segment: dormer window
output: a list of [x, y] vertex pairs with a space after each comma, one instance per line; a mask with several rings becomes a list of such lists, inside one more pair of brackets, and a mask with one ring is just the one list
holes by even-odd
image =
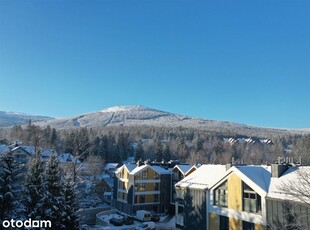
[[219, 206], [228, 207], [228, 192], [227, 181], [223, 182], [218, 188], [215, 189], [214, 194], [214, 204]]
[[261, 199], [260, 195], [255, 192], [252, 188], [247, 185], [248, 184], [243, 183], [243, 211], [251, 212], [256, 213], [261, 212]]

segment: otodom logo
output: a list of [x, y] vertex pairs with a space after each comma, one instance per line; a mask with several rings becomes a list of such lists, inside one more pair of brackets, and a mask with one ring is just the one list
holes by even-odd
[[6, 220], [2, 222], [2, 226], [5, 228], [37, 228], [35, 227], [42, 228], [51, 228], [52, 226], [52, 225], [51, 221], [47, 220], [35, 220], [29, 219], [24, 221], [11, 219], [10, 221], [8, 220]]

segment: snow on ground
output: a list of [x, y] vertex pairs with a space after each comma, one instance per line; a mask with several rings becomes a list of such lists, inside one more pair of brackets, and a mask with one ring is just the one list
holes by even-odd
[[[118, 214], [111, 214], [109, 215], [104, 215], [102, 219], [109, 224], [107, 225], [109, 226], [94, 225], [90, 226], [86, 226], [86, 224], [84, 228], [81, 229], [94, 230], [101, 230], [106, 229], [125, 230], [133, 230], [137, 227], [143, 223], [140, 222], [135, 220], [134, 222], [135, 223], [131, 225], [113, 226], [115, 225], [109, 223], [109, 220], [112, 218], [117, 218], [115, 219], [122, 218], [122, 216]], [[155, 223], [156, 227], [156, 230], [177, 230], [179, 229], [175, 227], [175, 216], [164, 216], [160, 218], [160, 221]]]

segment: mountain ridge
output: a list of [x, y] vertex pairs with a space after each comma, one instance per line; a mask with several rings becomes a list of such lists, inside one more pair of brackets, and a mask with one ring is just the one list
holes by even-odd
[[78, 127], [99, 127], [126, 126], [130, 127], [135, 126], [170, 127], [178, 127], [191, 128], [209, 131], [213, 131], [227, 133], [231, 132], [243, 135], [256, 135], [264, 133], [277, 134], [284, 134], [289, 133], [298, 134], [309, 133], [310, 129], [289, 129], [281, 128], [259, 127], [226, 121], [211, 120], [176, 114], [139, 105], [135, 105], [131, 106], [114, 106], [97, 111], [74, 116], [45, 121], [37, 122], [36, 125], [45, 126], [49, 125], [59, 129], [64, 129]]
[[60, 118], [55, 118], [40, 116], [34, 116], [37, 120], [29, 117], [30, 115], [26, 116], [28, 120], [24, 124], [28, 123], [29, 119], [30, 118], [34, 124], [44, 127], [48, 126], [58, 129], [68, 129], [80, 127], [94, 128], [95, 127], [113, 127], [115, 126], [120, 127], [124, 126], [129, 127], [140, 126], [163, 127], [172, 128], [179, 127], [190, 128], [208, 131], [213, 131], [221, 133], [233, 133], [241, 135], [256, 136], [284, 135], [287, 134], [299, 134], [310, 133], [310, 129], [306, 128], [302, 129], [289, 129], [281, 128], [259, 127], [232, 122], [215, 120], [211, 120], [176, 114], [139, 105], [123, 106], [114, 106], [97, 111], [78, 115]]
[[27, 124], [29, 121], [30, 120], [33, 122], [48, 120], [53, 119], [55, 118], [47, 116], [34, 115], [18, 112], [14, 112], [0, 111], [0, 127], [7, 127], [16, 125], [20, 125]]

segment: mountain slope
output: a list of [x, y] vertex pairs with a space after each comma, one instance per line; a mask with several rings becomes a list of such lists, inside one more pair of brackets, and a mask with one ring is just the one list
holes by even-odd
[[51, 120], [49, 119], [53, 119], [53, 118], [45, 116], [36, 116], [22, 113], [10, 112], [0, 111], [0, 127], [4, 127], [16, 125], [20, 125], [27, 124], [29, 121], [30, 120], [33, 122]]
[[71, 117], [57, 119], [38, 122], [36, 124], [44, 127], [48, 125], [60, 129], [66, 129], [76, 127], [94, 127], [117, 126], [143, 126], [166, 127], [180, 127], [191, 128], [209, 131], [213, 131], [225, 134], [228, 133], [232, 133], [242, 135], [256, 135], [254, 136], [279, 135], [289, 133], [304, 133], [308, 130], [295, 130], [279, 129], [256, 127], [231, 122], [210, 120], [209, 120], [174, 114], [141, 106], [115, 106], [99, 111], [85, 114]]

